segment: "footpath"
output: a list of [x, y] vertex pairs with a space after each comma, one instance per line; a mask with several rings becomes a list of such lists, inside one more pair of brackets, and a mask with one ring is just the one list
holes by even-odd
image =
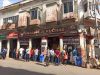
[[52, 64], [49, 65], [51, 66], [45, 67], [45, 63], [33, 62], [34, 61], [27, 62], [19, 60], [15, 60], [10, 58], [6, 58], [8, 59], [2, 60], [0, 58], [0, 75], [100, 75], [100, 70], [98, 69], [90, 69], [78, 67], [76, 66], [68, 65], [64, 66], [66, 65], [63, 65], [56, 66]]

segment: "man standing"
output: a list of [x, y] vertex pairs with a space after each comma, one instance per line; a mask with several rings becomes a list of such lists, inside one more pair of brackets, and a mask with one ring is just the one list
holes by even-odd
[[23, 58], [23, 54], [24, 48], [20, 48], [19, 50], [20, 54], [20, 57]]
[[78, 53], [77, 49], [75, 48], [72, 53], [73, 54], [74, 64], [77, 65], [77, 61], [76, 60]]
[[49, 49], [47, 49], [46, 54], [46, 59], [45, 57], [46, 65], [47, 66], [49, 66], [49, 63], [50, 53]]
[[28, 61], [29, 63], [30, 57], [29, 58], [30, 50], [28, 47], [26, 50], [26, 63]]
[[52, 48], [50, 51], [50, 62], [53, 63], [54, 61], [54, 50]]
[[6, 58], [7, 50], [8, 49], [4, 48], [2, 50], [2, 58], [5, 59]]
[[58, 49], [59, 50], [55, 50], [55, 64], [58, 65], [60, 64], [60, 50]]
[[34, 58], [33, 56], [34, 61], [37, 61], [38, 53], [38, 51], [40, 50], [36, 49], [34, 51]]

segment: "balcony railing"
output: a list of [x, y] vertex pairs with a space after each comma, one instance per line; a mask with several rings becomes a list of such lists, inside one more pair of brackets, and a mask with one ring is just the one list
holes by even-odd
[[30, 25], [40, 25], [40, 20], [38, 19], [34, 19], [30, 21]]

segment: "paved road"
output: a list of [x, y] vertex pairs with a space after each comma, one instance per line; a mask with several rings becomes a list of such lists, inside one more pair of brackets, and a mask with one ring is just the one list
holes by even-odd
[[100, 70], [94, 69], [88, 69], [74, 66], [66, 65], [68, 66], [63, 65], [57, 66], [51, 65], [47, 67], [44, 67], [44, 64], [30, 61], [30, 62], [19, 61], [17, 60], [11, 59], [7, 59], [5, 60], [0, 60], [0, 75], [100, 75]]

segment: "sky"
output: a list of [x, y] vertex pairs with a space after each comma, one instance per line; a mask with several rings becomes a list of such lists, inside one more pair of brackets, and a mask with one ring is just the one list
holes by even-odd
[[[8, 0], [12, 3], [15, 3], [20, 1], [22, 0]], [[0, 7], [2, 7], [3, 1], [4, 0], [0, 0]]]

